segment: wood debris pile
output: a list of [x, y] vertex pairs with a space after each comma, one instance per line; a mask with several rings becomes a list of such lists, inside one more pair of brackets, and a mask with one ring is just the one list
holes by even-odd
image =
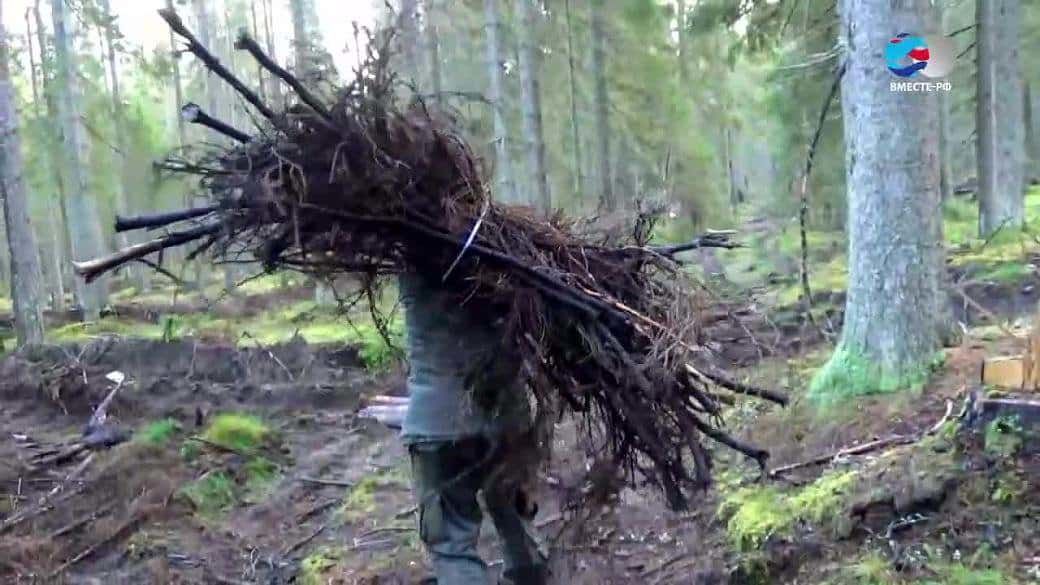
[[223, 262], [260, 262], [269, 269], [290, 268], [323, 278], [348, 273], [360, 277], [369, 295], [381, 278], [413, 270], [453, 292], [466, 307], [508, 317], [505, 335], [524, 358], [526, 382], [547, 422], [564, 409], [577, 416], [603, 458], [617, 465], [631, 479], [641, 478], [662, 489], [672, 507], [685, 507], [710, 478], [711, 461], [705, 438], [734, 448], [764, 465], [768, 453], [728, 435], [721, 422], [722, 405], [734, 391], [784, 403], [784, 396], [738, 383], [714, 366], [705, 349], [697, 317], [701, 297], [673, 257], [679, 251], [701, 246], [732, 247], [726, 234], [708, 234], [687, 245], [662, 248], [648, 246], [654, 217], [641, 215], [627, 234], [618, 236], [587, 229], [560, 214], [547, 218], [532, 209], [495, 203], [485, 180], [485, 170], [449, 112], [431, 109], [420, 99], [409, 96], [391, 68], [393, 30], [375, 36], [353, 80], [326, 101], [269, 58], [252, 38], [243, 34], [235, 45], [292, 88], [299, 102], [286, 112], [276, 112], [215, 58], [170, 10], [161, 14], [208, 69], [235, 88], [259, 113], [256, 133], [238, 130], [189, 105], [186, 116], [233, 139], [236, 144], [193, 161], [166, 162], [165, 168], [198, 175], [213, 205], [159, 215], [119, 219], [116, 229], [169, 228], [165, 236], [76, 267], [87, 279], [170, 247], [192, 245], [191, 258], [207, 252]]

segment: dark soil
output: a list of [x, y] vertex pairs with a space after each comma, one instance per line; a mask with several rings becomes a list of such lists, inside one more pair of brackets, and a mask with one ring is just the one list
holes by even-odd
[[[405, 453], [395, 432], [354, 416], [367, 395], [404, 392], [401, 372], [376, 377], [361, 370], [353, 350], [295, 344], [248, 350], [190, 342], [163, 343], [99, 340], [85, 347], [46, 348], [33, 355], [12, 355], [0, 364], [0, 526], [37, 507], [46, 494], [61, 485], [49, 508], [13, 526], [0, 528], [0, 583], [219, 583], [415, 583], [429, 571], [416, 537]], [[670, 513], [652, 489], [625, 489], [616, 502], [578, 514], [560, 512], [575, 490], [587, 462], [570, 423], [559, 425], [557, 459], [540, 475], [538, 529], [554, 553], [555, 582], [581, 584], [619, 583], [821, 583], [844, 563], [872, 547], [902, 562], [924, 544], [973, 550], [991, 541], [1023, 558], [1036, 555], [1038, 531], [1031, 534], [1004, 508], [989, 504], [987, 486], [998, 465], [971, 448], [955, 484], [943, 485], [926, 509], [930, 520], [904, 530], [889, 544], [870, 534], [903, 517], [905, 510], [872, 507], [860, 526], [841, 539], [809, 531], [795, 540], [770, 540], [757, 553], [735, 553], [727, 541], [724, 524], [716, 515], [718, 495], [710, 491], [691, 513]], [[924, 430], [942, 417], [948, 400], [960, 405], [965, 389], [974, 382], [980, 357], [1013, 349], [1014, 341], [992, 346], [966, 346], [951, 352], [946, 371], [920, 396], [905, 401], [869, 400], [827, 422], [796, 403], [787, 413], [770, 409], [735, 416], [730, 424], [755, 429], [746, 435], [772, 447], [775, 464], [794, 462], [878, 437]], [[237, 478], [247, 464], [244, 454], [204, 448], [194, 460], [185, 457], [182, 446], [219, 412], [257, 413], [277, 431], [278, 441], [264, 452], [281, 470], [275, 482], [262, 494], [244, 498], [216, 517], [203, 516], [183, 495], [183, 486], [219, 469]], [[110, 410], [113, 425], [130, 431], [171, 416], [185, 428], [172, 445], [156, 446], [134, 441], [96, 452], [80, 477], [68, 479], [82, 458], [47, 467], [31, 467], [33, 457], [77, 440], [94, 407], [113, 386], [104, 376], [117, 369], [128, 377]], [[1025, 480], [1040, 484], [1040, 457], [1018, 462]], [[485, 557], [498, 569], [500, 557], [489, 525], [483, 544]], [[1017, 510], [1032, 515], [1040, 506], [1034, 489]], [[787, 480], [806, 483], [825, 469], [808, 467]], [[778, 377], [759, 367], [760, 380], [776, 385]], [[303, 580], [318, 559], [320, 581]], [[973, 518], [1004, 524], [981, 526]]]

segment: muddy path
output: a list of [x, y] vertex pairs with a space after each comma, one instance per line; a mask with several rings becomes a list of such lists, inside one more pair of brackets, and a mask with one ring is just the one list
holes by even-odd
[[[45, 349], [0, 360], [0, 583], [141, 584], [414, 584], [430, 574], [419, 544], [406, 455], [395, 431], [356, 417], [357, 409], [373, 394], [404, 394], [402, 372], [367, 373], [353, 350], [293, 344], [247, 350], [189, 341], [170, 343], [100, 339], [86, 346]], [[799, 572], [832, 570], [836, 559], [855, 556], [870, 532], [863, 528], [839, 542], [810, 531], [796, 539], [773, 542], [751, 557], [735, 552], [727, 537], [725, 521], [717, 516], [720, 492], [709, 490], [690, 512], [669, 512], [653, 489], [638, 486], [599, 506], [575, 513], [564, 508], [582, 484], [588, 463], [572, 425], [565, 421], [557, 426], [555, 460], [538, 474], [536, 527], [552, 557], [556, 584], [702, 584], [784, 582]], [[852, 424], [835, 421], [821, 429], [811, 418], [768, 410], [747, 414], [760, 420], [759, 429], [746, 437], [774, 447], [777, 463], [789, 463], [868, 438], [924, 430], [942, 416], [947, 401], [957, 400], [984, 350], [966, 350], [912, 409], [895, 412], [887, 400], [867, 401]], [[55, 455], [79, 440], [94, 407], [112, 390], [115, 370], [126, 377], [110, 408], [110, 426], [135, 434], [117, 446], [84, 451], [56, 462]], [[226, 443], [211, 431], [228, 412], [255, 417], [270, 431], [253, 444]], [[940, 521], [969, 523], [975, 511], [950, 494]], [[490, 524], [486, 524], [481, 547], [493, 570], [501, 569], [501, 558]], [[774, 581], [754, 581], [746, 572], [749, 557], [766, 559]], [[179, 428], [163, 441], [149, 440], [155, 421], [175, 420]], [[720, 482], [737, 465], [720, 451]], [[897, 519], [885, 511], [868, 528], [875, 529]], [[975, 535], [973, 526], [958, 526], [961, 535]], [[1040, 478], [1040, 465], [1029, 475]], [[823, 582], [803, 577], [796, 582]]]

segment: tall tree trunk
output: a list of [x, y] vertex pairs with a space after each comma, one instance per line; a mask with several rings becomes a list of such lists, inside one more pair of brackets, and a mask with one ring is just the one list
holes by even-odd
[[[65, 312], [65, 294], [69, 287], [75, 286], [71, 265], [67, 260], [72, 258], [71, 229], [69, 224], [67, 200], [63, 173], [55, 172], [54, 177], [57, 193], [58, 220], [51, 216], [51, 220], [54, 262], [57, 269], [53, 276], [55, 280], [52, 290], [52, 309], [57, 312]], [[32, 8], [40, 54], [40, 74], [47, 114], [47, 123], [57, 133], [56, 121], [58, 117], [55, 95], [54, 80], [47, 74], [54, 69], [48, 58], [46, 31], [40, 9], [40, 0], [35, 0]], [[46, 153], [48, 162], [55, 168], [60, 168], [63, 157], [60, 143], [48, 136]]]
[[[180, 111], [184, 103], [180, 69], [180, 54], [177, 50], [177, 38], [171, 28], [169, 32], [170, 38], [172, 73], [172, 77], [171, 81], [174, 89], [175, 101], [175, 111], [174, 113], [177, 125], [178, 137], [178, 145], [183, 148], [186, 144], [186, 132], [185, 121], [182, 116]], [[172, 12], [175, 8], [173, 0], [166, 0], [166, 8]]]
[[511, 203], [517, 202], [508, 143], [508, 129], [505, 119], [505, 84], [502, 60], [500, 54], [502, 33], [499, 6], [499, 0], [484, 0], [486, 27], [486, 50], [489, 80], [489, 96], [493, 113], [495, 154], [496, 152], [495, 168], [498, 187], [497, 192], [502, 200]]
[[546, 166], [546, 154], [544, 141], [539, 70], [540, 66], [538, 36], [538, 19], [535, 13], [536, 9], [540, 14], [540, 7], [534, 7], [530, 4], [537, 0], [516, 0], [517, 35], [519, 40], [519, 66], [523, 120], [523, 128], [529, 160], [528, 171], [533, 184], [528, 200], [547, 214], [551, 213], [552, 205]]
[[11, 259], [11, 291], [13, 302], [16, 335], [19, 345], [33, 345], [43, 343], [43, 326], [40, 285], [41, 276], [36, 238], [30, 219], [28, 199], [23, 174], [23, 161], [20, 142], [18, 113], [16, 109], [16, 93], [9, 72], [7, 33], [3, 23], [3, 2], [0, 0], [0, 194], [3, 198], [3, 208], [5, 228]]
[[[277, 55], [274, 40], [273, 13], [272, 0], [262, 0], [264, 11], [264, 30], [267, 52], [277, 63]], [[283, 101], [282, 90], [280, 82], [274, 75], [269, 76], [270, 88], [270, 94], [273, 100], [276, 105], [283, 105]]]
[[1024, 113], [1027, 154], [1026, 158], [1027, 166], [1024, 176], [1026, 182], [1031, 182], [1040, 178], [1040, 139], [1037, 134], [1037, 120], [1031, 83], [1027, 81], [1024, 84]]
[[[261, 42], [260, 30], [258, 21], [257, 6], [256, 7], [257, 0], [250, 0], [251, 33], [252, 37], [257, 40], [258, 43]], [[257, 87], [260, 98], [265, 102], [267, 101], [267, 85], [265, 79], [265, 70], [258, 62], [257, 67]]]
[[977, 32], [977, 146], [979, 189], [979, 235], [986, 238], [1002, 227], [1020, 228], [1024, 220], [1024, 177], [1025, 141], [1023, 124], [1022, 77], [1019, 62], [1019, 31], [1020, 9], [1019, 0], [981, 0], [976, 2]]
[[424, 30], [428, 58], [430, 81], [430, 90], [438, 104], [441, 100], [443, 89], [440, 56], [440, 45], [438, 28], [439, 20], [439, 10], [434, 0], [425, 0], [424, 9], [426, 20]]
[[607, 80], [604, 20], [606, 5], [605, 0], [593, 0], [591, 10], [592, 64], [595, 87], [596, 136], [599, 182], [600, 180], [600, 206], [609, 211], [616, 209], [618, 202], [612, 187], [612, 182], [610, 150], [611, 146], [610, 109]]
[[[73, 259], [80, 260], [91, 259], [101, 255], [104, 249], [96, 201], [84, 166], [88, 147], [80, 118], [79, 106], [82, 100], [79, 88], [78, 70], [73, 50], [72, 34], [65, 0], [52, 0], [52, 15], [54, 22], [56, 65], [55, 91], [64, 158], [63, 166], [68, 180], [68, 220], [71, 234]], [[107, 302], [107, 279], [102, 277], [89, 284], [79, 278], [75, 278], [75, 288], [84, 319], [96, 319]]]
[[854, 395], [905, 390], [918, 387], [926, 380], [951, 329], [946, 296], [941, 284], [944, 270], [939, 186], [938, 97], [935, 93], [892, 94], [889, 90], [890, 72], [877, 64], [878, 40], [891, 38], [893, 22], [908, 30], [930, 31], [930, 0], [879, 2], [872, 0], [840, 0], [841, 29], [848, 65], [841, 86], [846, 155], [849, 245], [849, 281], [843, 333], [835, 353], [813, 381], [810, 396], [822, 403], [838, 402]]
[[[113, 121], [119, 161], [119, 178], [115, 186], [115, 203], [117, 214], [126, 215], [128, 210], [127, 194], [130, 190], [128, 155], [129, 144], [127, 138], [123, 101], [116, 58], [114, 26], [116, 17], [111, 11], [109, 0], [99, 0], [99, 6], [105, 21], [103, 29], [106, 56], [110, 80], [110, 91]], [[140, 289], [142, 282], [142, 272], [129, 265], [127, 269], [131, 282]], [[125, 232], [117, 234], [117, 241], [120, 247], [125, 247], [128, 243], [128, 236]]]
[[945, 202], [951, 198], [955, 182], [952, 165], [952, 153], [953, 143], [951, 139], [950, 110], [950, 96], [944, 92], [939, 95], [939, 125], [938, 129], [940, 142], [940, 188], [941, 200]]
[[689, 72], [688, 61], [689, 55], [687, 25], [686, 17], [687, 13], [686, 4], [685, 0], [678, 0], [676, 8], [677, 24], [678, 56], [679, 76], [682, 89], [687, 88], [689, 83]]
[[[35, 57], [31, 18], [31, 8], [27, 8], [25, 12], [26, 35], [27, 50], [30, 63], [30, 74], [31, 84], [35, 113], [39, 115], [41, 104], [37, 65]], [[45, 49], [41, 45], [40, 49], [41, 53]]]
[[419, 17], [418, 0], [402, 0], [400, 6], [399, 21], [401, 43], [402, 61], [404, 70], [414, 83], [418, 83], [420, 70], [418, 45], [417, 41], [419, 33], [418, 21]]
[[568, 65], [568, 76], [570, 96], [571, 129], [573, 146], [574, 193], [580, 197], [584, 195], [584, 183], [580, 128], [578, 116], [578, 96], [575, 66], [575, 52], [573, 40], [573, 30], [571, 14], [570, 0], [564, 0], [565, 15], [567, 35]]

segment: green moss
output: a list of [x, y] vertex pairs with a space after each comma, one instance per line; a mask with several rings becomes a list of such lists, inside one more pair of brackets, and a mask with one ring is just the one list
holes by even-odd
[[235, 488], [233, 480], [224, 472], [212, 472], [184, 487], [181, 491], [182, 495], [190, 501], [199, 515], [205, 518], [214, 518], [218, 516], [236, 503]]
[[251, 415], [240, 413], [225, 413], [215, 416], [202, 435], [204, 439], [229, 448], [242, 451], [256, 451], [269, 437], [271, 432], [269, 427], [259, 418]]
[[1023, 443], [1023, 430], [1017, 418], [1003, 416], [995, 419], [987, 425], [984, 435], [984, 449], [990, 455], [1005, 459], [1014, 456], [1019, 450]]
[[898, 369], [884, 368], [868, 359], [860, 352], [853, 349], [843, 343], [838, 346], [828, 362], [816, 373], [810, 385], [809, 398], [818, 405], [828, 405], [858, 396], [906, 391], [919, 391], [927, 381], [930, 376], [944, 362], [944, 354], [940, 351], [931, 359], [919, 364], [907, 364]]
[[325, 585], [329, 580], [327, 573], [336, 566], [341, 556], [329, 547], [323, 547], [308, 556], [301, 561], [297, 582], [301, 585]]
[[856, 481], [856, 472], [849, 471], [826, 474], [811, 484], [792, 491], [783, 491], [773, 486], [754, 486], [738, 489], [725, 496], [718, 510], [719, 517], [727, 519], [727, 531], [733, 545], [743, 551], [758, 549], [773, 535], [789, 535], [796, 523], [801, 521], [820, 524], [839, 513], [849, 492]]
[[181, 425], [175, 420], [169, 418], [150, 423], [146, 425], [136, 433], [135, 439], [148, 444], [157, 445], [163, 445], [168, 443], [181, 429]]
[[268, 495], [280, 476], [280, 469], [274, 462], [262, 457], [254, 457], [244, 467], [246, 500], [254, 503], [261, 500]]
[[339, 511], [346, 522], [357, 522], [371, 515], [376, 509], [378, 493], [392, 487], [407, 487], [407, 472], [400, 466], [367, 475], [358, 482], [350, 491], [344, 499]]

